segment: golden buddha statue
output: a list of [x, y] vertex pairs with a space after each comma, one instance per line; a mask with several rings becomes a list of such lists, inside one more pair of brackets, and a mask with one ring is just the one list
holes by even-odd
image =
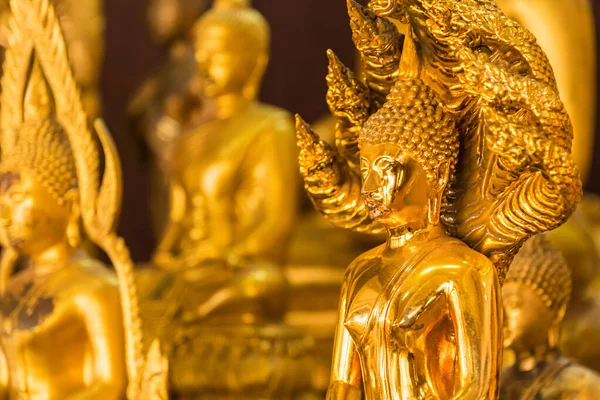
[[154, 41], [166, 49], [166, 61], [158, 71], [143, 83], [130, 102], [128, 111], [132, 129], [147, 149], [151, 168], [151, 212], [156, 235], [161, 235], [168, 216], [168, 182], [170, 159], [170, 147], [179, 137], [188, 121], [202, 119], [203, 113], [207, 111], [199, 92], [193, 45], [191, 35], [193, 24], [206, 9], [209, 2], [205, 0], [149, 0], [147, 11], [147, 20], [150, 33]]
[[504, 346], [514, 353], [515, 363], [511, 366], [505, 368], [502, 375], [500, 398], [525, 400], [534, 399], [600, 399], [600, 375], [564, 357], [558, 349], [561, 322], [568, 305], [571, 288], [571, 275], [570, 270], [563, 256], [551, 247], [549, 242], [540, 235], [527, 241], [514, 259], [502, 290], [504, 311]]
[[[215, 116], [200, 126], [189, 128], [173, 147], [173, 164], [170, 172], [171, 192], [170, 220], [154, 256], [155, 263], [165, 270], [183, 273], [189, 281], [201, 281], [193, 275], [195, 270], [209, 268], [223, 271], [223, 278], [236, 276], [235, 272], [267, 274], [279, 291], [282, 283], [278, 266], [284, 262], [286, 245], [295, 217], [296, 193], [293, 186], [295, 181], [295, 162], [294, 129], [291, 117], [287, 112], [256, 101], [259, 85], [268, 61], [269, 29], [265, 20], [258, 12], [244, 5], [244, 1], [221, 0], [197, 22], [194, 33], [198, 71], [201, 75], [204, 94], [215, 106]], [[199, 314], [208, 316], [209, 308], [205, 310]]]
[[[330, 221], [344, 228], [373, 232], [388, 230], [388, 242], [356, 259], [347, 270], [342, 294], [329, 399], [374, 398], [493, 398], [497, 394], [501, 354], [501, 308], [499, 288], [515, 253], [530, 236], [559, 227], [573, 212], [581, 195], [581, 181], [571, 155], [572, 126], [561, 102], [548, 61], [530, 33], [503, 14], [493, 1], [372, 0], [367, 9], [349, 0], [350, 13], [362, 18], [361, 26], [368, 27], [371, 40], [354, 23], [353, 38], [362, 58], [363, 76], [359, 80], [331, 53], [328, 99], [332, 113], [338, 118], [335, 151], [299, 119], [297, 125], [300, 149], [300, 166], [306, 189], [316, 208]], [[395, 20], [409, 25], [404, 39], [397, 31]]]
[[[99, 179], [100, 151], [96, 145], [66, 53], [66, 44], [54, 9], [48, 0], [10, 0], [13, 17], [10, 23], [11, 32], [3, 68], [1, 121], [0, 236], [3, 247], [0, 276], [0, 345], [2, 360], [0, 364], [0, 399], [122, 399], [127, 385], [127, 400], [164, 399], [166, 390], [166, 366], [156, 341], [147, 358], [143, 353], [142, 331], [137, 308], [137, 296], [133, 276], [133, 266], [124, 242], [114, 234], [121, 194], [120, 165], [111, 137], [99, 119], [95, 125], [97, 137], [102, 145], [105, 167], [101, 184]], [[81, 248], [81, 227], [94, 244], [103, 249], [114, 264], [117, 276]], [[15, 261], [20, 258], [28, 262], [18, 271]]]
[[[143, 317], [149, 329], [165, 341], [170, 356], [172, 390], [181, 396], [203, 393], [225, 396], [235, 393], [268, 398], [287, 396], [299, 386], [306, 386], [299, 365], [308, 344], [301, 332], [281, 323], [286, 307], [287, 284], [283, 268], [295, 219], [298, 194], [294, 120], [288, 112], [260, 102], [256, 99], [269, 56], [270, 34], [266, 20], [244, 0], [220, 0], [195, 23], [193, 34], [197, 71], [205, 102], [213, 104], [214, 113], [201, 124], [189, 123], [173, 143], [169, 165], [170, 205], [169, 220], [153, 258], [156, 268], [138, 269], [138, 281], [141, 288]], [[278, 364], [292, 365], [280, 370]]]

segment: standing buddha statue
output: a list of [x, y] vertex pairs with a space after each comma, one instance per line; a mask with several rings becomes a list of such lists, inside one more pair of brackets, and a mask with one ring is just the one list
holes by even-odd
[[563, 256], [551, 247], [550, 242], [540, 235], [526, 242], [513, 261], [502, 290], [505, 322], [504, 327], [504, 346], [514, 354], [515, 363], [505, 368], [502, 377], [500, 398], [509, 400], [579, 399], [593, 399], [600, 398], [600, 375], [564, 357], [558, 348], [561, 323], [566, 311], [571, 290], [571, 272]]
[[[549, 63], [531, 34], [501, 12], [493, 1], [372, 0], [367, 9], [350, 0], [349, 10], [370, 23], [373, 47], [363, 58], [363, 75], [360, 80], [331, 53], [328, 104], [338, 120], [336, 150], [325, 143], [299, 118], [297, 123], [301, 169], [306, 189], [316, 208], [331, 222], [345, 228], [370, 232], [387, 231], [388, 243], [358, 257], [348, 269], [342, 292], [329, 399], [454, 398], [494, 398], [498, 392], [501, 352], [501, 306], [499, 289], [514, 255], [529, 237], [561, 225], [573, 212], [581, 195], [581, 183], [571, 155], [572, 125], [559, 97]], [[394, 21], [408, 25], [402, 41]]]
[[173, 144], [168, 179], [170, 187], [170, 209], [168, 222], [153, 258], [156, 268], [137, 271], [142, 290], [144, 319], [170, 349], [172, 390], [178, 393], [218, 393], [224, 396], [233, 393], [243, 393], [248, 396], [282, 397], [280, 390], [293, 390], [299, 374], [293, 367], [279, 368], [278, 363], [296, 362], [292, 353], [302, 354], [304, 337], [280, 322], [286, 309], [285, 294], [287, 285], [283, 269], [289, 240], [296, 215], [297, 181], [295, 138], [293, 120], [288, 112], [259, 102], [257, 98], [261, 81], [269, 58], [270, 31], [265, 18], [244, 0], [218, 0], [195, 24], [193, 34], [197, 72], [204, 98], [214, 106], [214, 115], [200, 124], [188, 123]]
[[[120, 165], [112, 139], [100, 120], [96, 121], [95, 130], [105, 156], [103, 178], [100, 184], [100, 155], [67, 56], [66, 44], [54, 9], [48, 0], [11, 0], [10, 5], [14, 15], [10, 23], [9, 45], [3, 66], [1, 108], [0, 213], [0, 237], [3, 247], [0, 274], [0, 399], [122, 399], [126, 391], [128, 400], [163, 399], [166, 391], [165, 365], [156, 342], [148, 359], [143, 354], [142, 333], [133, 276], [133, 266], [124, 242], [114, 233], [121, 194]], [[114, 264], [117, 276], [81, 248], [81, 227], [92, 242], [104, 250]], [[16, 270], [18, 258], [27, 261], [23, 268]]]

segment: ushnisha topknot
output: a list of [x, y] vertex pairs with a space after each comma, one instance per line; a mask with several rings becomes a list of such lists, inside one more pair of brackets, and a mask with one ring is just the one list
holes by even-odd
[[413, 157], [421, 164], [429, 179], [436, 180], [435, 172], [441, 162], [448, 162], [451, 181], [457, 160], [459, 141], [458, 132], [455, 128], [454, 120], [445, 110], [435, 94], [424, 82], [419, 79], [400, 77], [387, 97], [387, 101], [380, 110], [371, 116], [365, 124], [359, 136], [359, 146], [383, 144], [393, 144], [398, 146], [407, 154]]
[[251, 2], [248, 0], [217, 0], [213, 5], [195, 24], [193, 28], [193, 36], [196, 40], [204, 36], [220, 38], [235, 48], [245, 51], [268, 51], [270, 44], [270, 28], [268, 23], [264, 16], [257, 10], [251, 7]]
[[556, 312], [568, 304], [570, 298], [572, 281], [571, 272], [562, 254], [553, 248], [544, 235], [538, 234], [527, 241], [514, 258], [504, 284], [512, 282], [522, 284], [530, 287], [538, 294], [546, 307]]

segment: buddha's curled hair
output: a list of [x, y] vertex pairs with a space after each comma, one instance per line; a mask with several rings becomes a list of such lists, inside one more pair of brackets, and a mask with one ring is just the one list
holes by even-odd
[[505, 283], [514, 282], [528, 286], [534, 290], [547, 308], [556, 312], [569, 303], [572, 283], [571, 272], [563, 255], [551, 246], [545, 235], [536, 235], [525, 243], [513, 260], [510, 270], [506, 277]]
[[391, 90], [386, 102], [379, 110], [368, 119], [360, 133], [358, 140], [360, 148], [366, 144], [394, 144], [401, 148], [403, 152], [417, 160], [425, 172], [428, 180], [434, 183], [437, 179], [437, 171], [441, 163], [445, 162], [449, 163], [449, 181], [453, 178], [458, 156], [459, 136], [452, 117], [445, 111], [436, 94], [422, 80], [400, 77]]
[[65, 195], [72, 189], [77, 188], [77, 176], [75, 162], [69, 140], [64, 130], [54, 118], [28, 120], [18, 128], [15, 141], [9, 150], [2, 154], [2, 173], [10, 172], [17, 173], [24, 169], [31, 171], [35, 174], [35, 178], [61, 206], [65, 203]]

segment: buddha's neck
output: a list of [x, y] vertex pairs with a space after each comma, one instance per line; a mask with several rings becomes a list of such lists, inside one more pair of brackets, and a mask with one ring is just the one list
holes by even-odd
[[217, 118], [221, 119], [225, 119], [230, 118], [241, 112], [247, 108], [252, 102], [252, 100], [245, 97], [240, 94], [229, 94], [218, 97], [214, 99], [214, 103], [216, 107], [216, 114]]
[[54, 272], [55, 270], [59, 269], [68, 264], [73, 257], [76, 249], [72, 248], [66, 240], [63, 240], [37, 254], [30, 256], [30, 266], [36, 274], [43, 275]]
[[388, 248], [394, 249], [404, 247], [407, 243], [411, 243], [420, 238], [428, 238], [431, 236], [437, 236], [443, 232], [443, 229], [438, 226], [425, 223], [425, 224], [418, 226], [412, 226], [408, 225], [397, 228], [387, 228], [388, 234], [386, 243]]

